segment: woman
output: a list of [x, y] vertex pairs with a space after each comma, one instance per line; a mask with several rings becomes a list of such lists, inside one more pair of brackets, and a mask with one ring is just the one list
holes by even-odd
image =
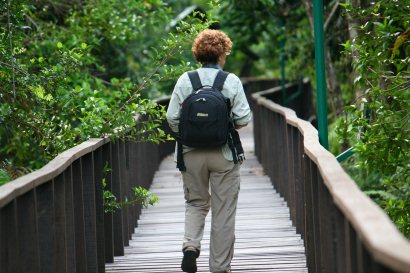
[[[226, 144], [221, 147], [196, 149], [184, 146], [183, 151], [183, 157], [186, 169], [182, 174], [186, 204], [185, 219], [185, 231], [182, 248], [184, 255], [181, 266], [183, 272], [197, 272], [196, 260], [200, 253], [206, 215], [207, 215], [212, 203], [212, 216], [209, 265], [211, 272], [216, 273], [230, 272], [235, 238], [235, 220], [237, 200], [240, 186], [239, 164], [234, 164], [230, 148]], [[194, 41], [192, 51], [196, 60], [201, 64], [201, 68], [197, 69], [202, 85], [212, 86], [217, 74], [223, 67], [232, 47], [232, 43], [228, 36], [221, 31], [208, 29], [201, 32]], [[240, 79], [230, 72], [224, 83], [222, 93], [231, 102], [231, 116], [237, 129], [247, 125], [252, 116]], [[173, 92], [167, 113], [167, 120], [173, 132], [178, 132], [178, 128], [182, 102], [194, 91], [187, 73], [183, 73], [178, 80]]]

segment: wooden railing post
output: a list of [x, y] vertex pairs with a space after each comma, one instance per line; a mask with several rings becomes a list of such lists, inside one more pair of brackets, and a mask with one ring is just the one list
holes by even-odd
[[317, 180], [318, 190], [318, 200], [317, 200], [319, 212], [319, 223], [318, 228], [320, 228], [320, 237], [318, 246], [320, 247], [321, 251], [321, 272], [335, 272], [335, 269], [333, 267], [334, 263], [333, 250], [333, 232], [332, 228], [333, 224], [332, 202], [330, 199], [330, 195], [322, 179], [319, 175]]
[[103, 193], [103, 183], [102, 183], [104, 176], [103, 170], [104, 166], [103, 157], [103, 148], [101, 147], [93, 152], [94, 159], [94, 163], [93, 167], [94, 171], [94, 179], [93, 184], [95, 192], [95, 209], [96, 231], [96, 244], [98, 271], [100, 273], [105, 272], [105, 251], [104, 249], [105, 245], [104, 240], [105, 242], [104, 236], [105, 232], [104, 219]]
[[74, 209], [75, 236], [75, 240], [76, 272], [92, 273], [87, 271], [86, 240], [85, 236], [84, 203], [83, 185], [82, 164], [82, 159], [80, 158], [73, 163], [72, 176], [73, 185]]
[[[124, 147], [125, 149], [125, 164], [127, 171], [127, 178], [128, 192], [129, 198], [133, 198], [133, 192], [132, 188], [136, 186], [133, 178], [134, 172], [133, 168], [131, 161], [132, 146], [132, 142], [130, 140], [126, 139]], [[136, 223], [136, 219], [138, 218], [135, 205], [133, 205], [129, 207], [128, 212], [128, 224], [129, 240], [133, 239], [132, 238], [132, 234], [133, 234]]]
[[66, 271], [67, 273], [72, 272], [76, 272], [76, 234], [76, 228], [74, 212], [75, 207], [74, 204], [74, 187], [73, 172], [74, 166], [72, 165], [67, 168], [67, 170], [62, 174], [64, 175], [65, 191], [65, 203], [66, 225], [66, 258], [67, 256]]
[[[127, 143], [127, 154], [128, 158], [129, 174], [129, 179], [131, 187], [138, 187], [140, 182], [138, 179], [138, 155], [138, 146], [135, 140], [129, 140]], [[132, 207], [133, 217], [131, 223], [133, 227], [133, 229], [137, 226], [138, 220], [138, 216], [140, 212], [140, 207], [137, 203]]]
[[18, 268], [17, 272], [23, 273], [27, 273], [31, 272], [35, 273], [39, 272], [38, 230], [37, 229], [37, 214], [36, 209], [37, 205], [35, 193], [35, 189], [33, 189], [20, 196], [17, 199], [17, 225], [16, 223], [18, 238], [17, 236], [18, 254], [15, 258], [18, 262]]
[[295, 162], [297, 159], [294, 152], [295, 146], [293, 133], [294, 129], [292, 125], [287, 124], [285, 128], [286, 128], [286, 139], [285, 137], [286, 145], [286, 161], [282, 162], [287, 166], [287, 171], [286, 173], [287, 177], [285, 183], [287, 183], [287, 202], [289, 203], [290, 217], [293, 223], [296, 223], [296, 195], [295, 197], [296, 191], [295, 166]]
[[[128, 176], [128, 170], [126, 161], [125, 142], [122, 140], [119, 141], [119, 160], [120, 164], [119, 165], [121, 181], [121, 196], [117, 196], [124, 202], [127, 198], [129, 201], [130, 197], [130, 190]], [[122, 209], [122, 226], [123, 238], [124, 246], [129, 246], [130, 233], [129, 228], [129, 212], [130, 208], [127, 206]]]
[[19, 261], [18, 259], [19, 255], [19, 250], [17, 242], [18, 235], [17, 230], [17, 209], [16, 205], [18, 201], [14, 200], [0, 210], [0, 268], [0, 272], [18, 272], [19, 268], [18, 269]]
[[304, 240], [305, 212], [304, 187], [303, 178], [303, 162], [304, 158], [303, 143], [303, 136], [300, 135], [294, 127], [292, 137], [293, 135], [294, 151], [293, 149], [294, 167], [295, 191], [295, 196], [296, 218], [295, 224], [296, 226], [296, 230], [301, 236]]
[[347, 242], [345, 239], [345, 220], [342, 214], [338, 208], [335, 208], [334, 214], [335, 220], [335, 235], [334, 233], [335, 238], [334, 238], [336, 246], [335, 249], [336, 260], [335, 261], [335, 266], [337, 270], [336, 272], [338, 273], [342, 273], [347, 272], [346, 264], [347, 264], [346, 258], [347, 250], [347, 245], [346, 247]]
[[98, 272], [97, 246], [97, 242], [96, 215], [96, 204], [95, 189], [94, 166], [94, 158], [93, 153], [88, 153], [82, 157], [82, 174], [83, 192], [84, 224], [85, 244], [86, 256], [87, 272]]
[[54, 265], [56, 252], [49, 250], [53, 250], [55, 245], [54, 241], [55, 239], [53, 235], [55, 230], [54, 209], [54, 197], [53, 182], [49, 183], [45, 183], [41, 185], [36, 188], [37, 214], [38, 245], [39, 251], [39, 262], [40, 272], [49, 273], [53, 273], [54, 271], [55, 263]]
[[[114, 236], [113, 217], [113, 213], [104, 213], [104, 242], [105, 262], [110, 263], [114, 262]], [[106, 186], [105, 190], [113, 192], [112, 182], [113, 172], [112, 168], [113, 164], [112, 148], [112, 144], [111, 142], [102, 146], [102, 157], [103, 165], [106, 169], [103, 173], [103, 179], [105, 180]]]
[[346, 229], [345, 238], [347, 245], [347, 273], [356, 273], [357, 271], [357, 254], [356, 239], [357, 241], [356, 235], [351, 225], [348, 221], [345, 221], [345, 231]]
[[66, 204], [65, 181], [65, 177], [63, 173], [53, 179], [54, 189], [54, 218], [55, 224], [54, 239], [54, 268], [53, 272], [58, 272], [67, 273], [67, 252], [66, 223]]
[[260, 116], [260, 107], [254, 107], [253, 110], [253, 130], [255, 142], [254, 145], [254, 151], [257, 158], [261, 161], [260, 144], [261, 146], [260, 134], [261, 128], [259, 114]]
[[[112, 193], [116, 196], [119, 201], [123, 201], [123, 193], [121, 180], [120, 159], [120, 145], [119, 141], [114, 142], [116, 143], [112, 143]], [[123, 221], [123, 210], [116, 210], [113, 214], [114, 243], [114, 256], [124, 256], [124, 246]]]
[[312, 163], [309, 157], [305, 156], [304, 164], [305, 174], [304, 172], [305, 188], [305, 219], [306, 226], [305, 231], [305, 241], [307, 261], [308, 270], [313, 273], [316, 272], [315, 267], [316, 262], [316, 258], [314, 246], [314, 229], [313, 204], [312, 175]]

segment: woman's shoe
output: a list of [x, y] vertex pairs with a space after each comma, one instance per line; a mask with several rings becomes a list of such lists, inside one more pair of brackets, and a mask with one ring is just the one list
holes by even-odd
[[188, 250], [184, 252], [184, 256], [181, 264], [181, 268], [183, 272], [192, 273], [196, 273], [197, 269], [196, 258], [197, 260], [198, 255], [196, 251]]

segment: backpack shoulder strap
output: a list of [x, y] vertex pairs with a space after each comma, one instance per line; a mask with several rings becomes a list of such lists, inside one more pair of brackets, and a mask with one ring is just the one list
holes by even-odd
[[222, 91], [223, 87], [224, 84], [226, 79], [229, 74], [230, 73], [220, 70], [219, 71], [215, 79], [213, 84], [213, 88], [218, 89], [216, 90]]
[[193, 71], [189, 71], [188, 74], [190, 80], [194, 90], [195, 91], [201, 88], [202, 86], [202, 84], [200, 80], [198, 72], [195, 70]]

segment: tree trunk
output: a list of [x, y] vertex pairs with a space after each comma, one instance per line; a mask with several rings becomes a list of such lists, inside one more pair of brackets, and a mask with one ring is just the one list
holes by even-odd
[[[351, 42], [352, 46], [354, 45], [355, 38], [359, 35], [357, 31], [359, 24], [356, 19], [352, 17], [348, 13], [347, 17], [347, 21], [349, 33], [349, 38]], [[353, 8], [358, 8], [362, 5], [360, 0], [355, 0], [349, 1], [351, 0], [346, 0], [346, 3], [350, 3], [351, 4]], [[363, 92], [360, 88], [356, 87], [355, 90], [355, 97], [356, 99], [361, 97], [362, 95], [363, 97]], [[357, 50], [353, 47], [353, 48], [352, 57], [352, 62], [354, 62], [358, 60], [358, 54]], [[352, 85], [353, 83], [355, 78], [357, 77], [357, 73], [353, 70], [350, 77], [351, 79]]]
[[314, 36], [314, 27], [313, 10], [313, 1], [306, 0], [302, 0], [303, 4], [304, 4], [306, 13], [307, 13], [311, 29], [311, 32], [313, 38]]
[[343, 113], [344, 104], [341, 91], [340, 84], [337, 78], [337, 73], [332, 61], [330, 52], [326, 46], [325, 58], [326, 62], [326, 79], [329, 92], [331, 99], [333, 109], [333, 113], [338, 117]]

